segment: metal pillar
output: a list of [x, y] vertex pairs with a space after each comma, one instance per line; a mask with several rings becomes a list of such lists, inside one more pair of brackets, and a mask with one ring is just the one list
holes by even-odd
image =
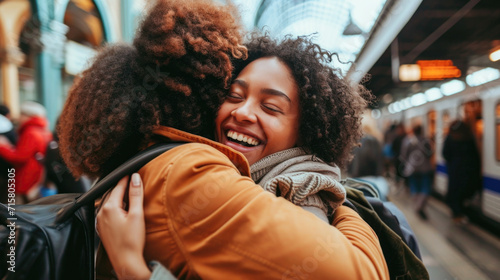
[[[50, 128], [54, 129], [56, 121], [62, 108], [63, 100], [62, 68], [64, 64], [64, 46], [66, 38], [65, 35], [68, 31], [68, 27], [55, 19], [56, 9], [56, 4], [61, 6], [60, 1], [48, 0], [31, 0], [34, 17], [38, 20], [40, 32], [39, 38], [41, 49], [37, 56], [35, 68], [37, 91], [41, 102], [45, 107], [47, 111], [47, 117], [50, 123]], [[68, 1], [65, 1], [65, 8]]]
[[126, 42], [132, 42], [134, 36], [136, 26], [135, 25], [135, 21], [131, 19], [133, 19], [133, 1], [131, 0], [122, 0], [121, 3], [121, 16], [120, 14], [121, 22], [122, 40]]

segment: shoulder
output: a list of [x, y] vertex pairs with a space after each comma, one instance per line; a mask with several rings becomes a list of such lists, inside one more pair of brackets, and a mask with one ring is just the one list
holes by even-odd
[[167, 152], [160, 156], [160, 160], [169, 160], [173, 162], [173, 164], [179, 165], [183, 165], [188, 164], [196, 166], [202, 164], [216, 164], [233, 165], [231, 161], [227, 155], [217, 149], [205, 144], [197, 143], [187, 143], [189, 144], [184, 144], [171, 150], [171, 153]]
[[144, 171], [154, 176], [157, 182], [167, 186], [177, 188], [177, 184], [188, 185], [193, 185], [193, 183], [202, 184], [210, 180], [211, 177], [224, 174], [232, 174], [232, 176], [241, 176], [241, 172], [233, 163], [225, 153], [215, 148], [205, 144], [197, 143], [187, 143], [174, 148], [162, 154], [144, 166]]
[[158, 172], [162, 172], [163, 169], [168, 168], [168, 169], [175, 168], [187, 169], [195, 172], [199, 167], [214, 164], [221, 164], [227, 166], [234, 166], [229, 158], [222, 152], [208, 145], [199, 143], [187, 143], [174, 148], [160, 155], [145, 166], [146, 169], [150, 171], [154, 169]]

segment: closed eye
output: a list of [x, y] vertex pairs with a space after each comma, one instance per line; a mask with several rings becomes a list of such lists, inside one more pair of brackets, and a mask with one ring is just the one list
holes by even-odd
[[262, 106], [266, 109], [276, 113], [284, 114], [282, 110], [274, 105], [270, 104], [263, 104]]
[[232, 101], [238, 101], [243, 100], [243, 97], [240, 95], [236, 93], [229, 93], [226, 98], [227, 100]]

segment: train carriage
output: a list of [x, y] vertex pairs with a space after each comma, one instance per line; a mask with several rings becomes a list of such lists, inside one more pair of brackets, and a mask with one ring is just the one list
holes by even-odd
[[[442, 197], [446, 194], [448, 178], [445, 161], [442, 156], [442, 150], [445, 139], [448, 133], [448, 127], [453, 120], [459, 119], [464, 120], [471, 125], [481, 157], [482, 169], [482, 181], [481, 192], [472, 200], [471, 209], [500, 229], [500, 81], [499, 79], [474, 87], [468, 87], [457, 93], [434, 100], [421, 105], [399, 110], [393, 113], [385, 112], [380, 119], [379, 124], [402, 121], [407, 129], [417, 123], [421, 124], [424, 128], [427, 136], [433, 141], [435, 150], [433, 161], [435, 168], [435, 173], [433, 190], [437, 195]], [[403, 100], [401, 106], [405, 107], [404, 102], [409, 102]]]

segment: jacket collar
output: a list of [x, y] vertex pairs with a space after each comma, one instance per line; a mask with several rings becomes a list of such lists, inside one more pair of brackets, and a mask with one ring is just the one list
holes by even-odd
[[159, 135], [166, 137], [175, 142], [184, 142], [199, 143], [206, 144], [218, 150], [227, 156], [238, 169], [242, 175], [246, 176], [250, 176], [250, 168], [248, 163], [245, 157], [239, 152], [229, 147], [219, 143], [200, 136], [189, 133], [176, 129], [169, 127], [161, 126], [154, 130], [153, 133]]

